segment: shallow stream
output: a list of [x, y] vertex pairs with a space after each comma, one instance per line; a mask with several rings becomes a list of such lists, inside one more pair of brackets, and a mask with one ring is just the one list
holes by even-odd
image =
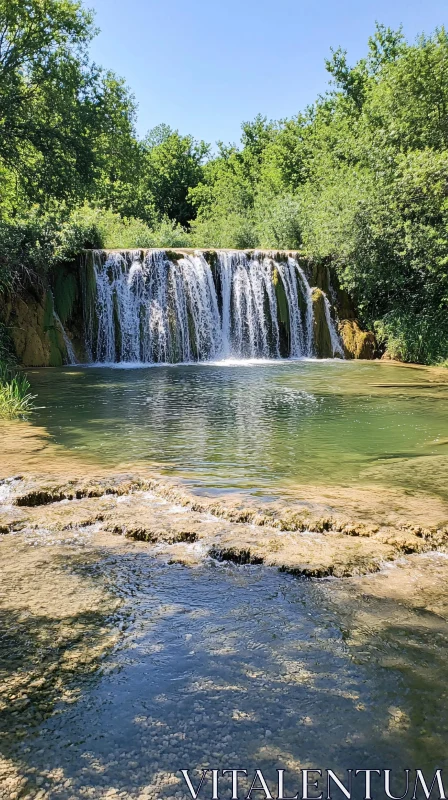
[[[334, 768], [342, 778], [347, 768], [395, 769], [398, 788], [404, 767], [427, 769], [447, 766], [446, 745], [448, 731], [446, 673], [448, 561], [441, 556], [410, 558], [376, 576], [351, 581], [303, 581], [260, 567], [224, 566], [211, 562], [194, 569], [157, 559], [144, 545], [86, 531], [81, 538], [40, 533], [11, 535], [3, 546], [2, 558], [20, 558], [25, 547], [35, 552], [35, 588], [40, 603], [27, 644], [27, 663], [48, 627], [54, 635], [64, 618], [74, 632], [84, 611], [72, 608], [74, 595], [90, 604], [93, 587], [101, 587], [106, 599], [121, 598], [123, 604], [111, 612], [105, 599], [103, 611], [93, 608], [83, 630], [83, 640], [117, 633], [114, 649], [104, 651], [99, 672], [83, 674], [84, 661], [79, 655], [72, 669], [54, 691], [46, 680], [54, 715], [40, 722], [28, 705], [24, 738], [6, 737], [3, 749], [32, 786], [49, 798], [102, 797], [157, 798], [189, 797], [179, 771], [183, 768], [246, 768], [251, 776], [257, 767], [275, 785], [276, 768], [286, 768], [291, 788], [298, 789], [299, 769], [306, 767]], [[52, 675], [62, 674], [64, 658], [61, 654]], [[64, 643], [67, 651], [76, 646], [76, 633]], [[230, 783], [223, 781], [223, 797], [230, 796]], [[36, 689], [26, 691], [35, 704]], [[44, 647], [40, 657], [51, 659]]]

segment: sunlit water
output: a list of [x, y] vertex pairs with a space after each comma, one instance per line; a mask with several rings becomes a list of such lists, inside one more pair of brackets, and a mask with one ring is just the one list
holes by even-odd
[[[414, 561], [415, 577], [406, 565], [393, 568], [391, 578], [378, 576], [351, 581], [348, 586], [338, 581], [306, 582], [259, 567], [240, 567], [211, 564], [195, 569], [156, 560], [144, 544], [116, 544], [95, 536], [85, 538], [85, 565], [78, 559], [74, 569], [88, 591], [90, 581], [102, 579], [125, 604], [110, 620], [95, 618], [95, 624], [122, 628], [119, 646], [105, 659], [99, 674], [82, 683], [75, 702], [55, 702], [56, 715], [33, 728], [11, 750], [23, 774], [43, 776], [45, 798], [104, 797], [157, 798], [189, 797], [178, 771], [183, 768], [230, 768], [261, 769], [274, 786], [277, 767], [286, 768], [291, 789], [298, 790], [298, 771], [305, 766], [335, 769], [343, 777], [347, 768], [393, 768], [399, 789], [403, 769], [446, 767], [447, 711], [445, 656], [448, 627], [444, 613], [420, 606], [403, 590], [403, 603], [387, 597], [390, 582], [401, 587], [432, 574], [442, 607], [446, 608], [446, 560], [438, 556]], [[42, 534], [29, 540], [30, 546], [54, 550], [54, 564], [69, 575], [75, 546]], [[48, 619], [40, 618], [33, 634], [37, 640]], [[223, 782], [222, 797], [230, 798], [229, 781]], [[7, 545], [11, 555], [15, 547], [11, 536]], [[92, 545], [97, 554], [94, 563], [90, 557]], [[202, 794], [211, 798], [210, 783]], [[363, 797], [360, 785], [353, 797]]]
[[56, 442], [103, 463], [113, 464], [141, 460], [214, 488], [249, 488], [261, 491], [301, 483], [344, 484], [366, 479], [417, 487], [422, 484], [422, 461], [417, 475], [412, 460], [448, 455], [448, 381], [437, 372], [380, 363], [329, 361], [270, 362], [229, 362], [224, 364], [188, 365], [131, 369], [99, 367], [33, 371], [30, 376], [39, 407], [32, 420], [48, 429]]

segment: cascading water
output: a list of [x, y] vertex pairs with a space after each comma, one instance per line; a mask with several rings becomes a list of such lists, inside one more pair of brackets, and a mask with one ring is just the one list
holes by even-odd
[[279, 333], [277, 319], [277, 307], [272, 275], [272, 264], [270, 259], [253, 257], [249, 260], [244, 252], [230, 252], [217, 253], [217, 273], [221, 286], [222, 308], [222, 346], [221, 355], [232, 355], [239, 358], [279, 357]]
[[327, 296], [324, 294], [324, 307], [327, 324], [330, 333], [330, 337], [333, 354], [336, 355], [336, 354], [343, 358], [344, 353], [341, 341], [333, 322], [331, 315], [331, 308], [330, 303]]
[[[203, 252], [185, 253], [175, 257], [162, 250], [118, 252], [92, 251], [90, 289], [85, 289], [86, 347], [93, 361], [103, 363], [120, 362], [167, 363], [209, 360], [227, 358], [301, 358], [314, 356], [312, 291], [305, 273], [295, 258], [287, 257], [283, 260], [266, 253], [231, 251], [214, 251], [208, 263]], [[334, 324], [326, 304], [326, 318], [335, 355], [343, 355]]]
[[54, 311], [53, 313], [56, 324], [59, 328], [63, 338], [66, 350], [67, 360], [68, 365], [75, 365], [78, 363], [74, 349], [71, 341], [57, 313]]

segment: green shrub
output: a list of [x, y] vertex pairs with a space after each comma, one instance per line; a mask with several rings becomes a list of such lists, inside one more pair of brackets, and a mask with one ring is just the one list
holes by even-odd
[[87, 244], [91, 246], [101, 246], [97, 230], [90, 220], [82, 219], [73, 219], [62, 214], [53, 212], [42, 213], [38, 207], [34, 207], [27, 212], [12, 219], [0, 219], [0, 289], [10, 288], [17, 284], [23, 284], [30, 281], [34, 282], [35, 277], [45, 275], [59, 263], [71, 259]]
[[424, 309], [419, 313], [397, 311], [389, 313], [380, 321], [375, 324], [375, 332], [380, 343], [387, 348], [388, 354], [393, 358], [401, 361], [435, 365], [445, 362], [448, 351], [448, 321], [444, 312], [435, 312], [431, 313]]
[[251, 214], [234, 213], [218, 215], [208, 218], [198, 218], [191, 223], [191, 238], [193, 246], [200, 247], [243, 249], [251, 249], [260, 246], [260, 241]]
[[275, 197], [259, 197], [255, 210], [257, 220], [256, 225], [258, 231], [261, 247], [268, 249], [277, 249], [296, 250], [301, 246], [301, 230], [299, 220], [300, 203], [298, 198], [290, 194], [285, 194]]
[[84, 205], [70, 213], [42, 212], [37, 206], [15, 219], [0, 219], [0, 290], [35, 281], [36, 276], [43, 277], [54, 269], [57, 276], [57, 267], [64, 262], [73, 260], [83, 249], [107, 248], [112, 249], [163, 247], [189, 247], [191, 235], [180, 225], [164, 217], [152, 230], [141, 219], [125, 218], [110, 210]]
[[162, 248], [175, 247], [192, 247], [192, 241], [190, 233], [180, 225], [165, 217], [151, 232], [148, 242], [147, 247], [158, 247]]
[[77, 242], [79, 250], [79, 242], [83, 241], [82, 247], [91, 248], [119, 249], [161, 247], [188, 247], [190, 243], [190, 237], [187, 231], [179, 224], [172, 221], [166, 217], [152, 228], [140, 219], [123, 217], [109, 209], [84, 205], [72, 213], [66, 227], [73, 231], [73, 241]]
[[145, 247], [150, 233], [148, 226], [142, 220], [122, 217], [117, 213], [109, 209], [84, 205], [73, 212], [70, 217], [69, 223], [73, 230], [84, 232], [84, 239], [82, 247], [95, 249], [99, 248], [122, 249], [137, 247]]

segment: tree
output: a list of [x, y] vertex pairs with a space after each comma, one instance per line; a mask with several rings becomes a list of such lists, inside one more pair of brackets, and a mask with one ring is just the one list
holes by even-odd
[[407, 360], [430, 362], [447, 358], [448, 351], [448, 37], [442, 28], [429, 38], [421, 37], [414, 46], [403, 43], [398, 35], [387, 32], [389, 45], [375, 52], [370, 39], [370, 52], [375, 53], [353, 69], [365, 75], [361, 104], [352, 101], [350, 94], [353, 84], [341, 82], [341, 91], [333, 95], [333, 111], [328, 117], [316, 114], [313, 168], [301, 191], [300, 215], [305, 248], [316, 257], [332, 257], [344, 286], [351, 292], [366, 323], [375, 327], [380, 337], [392, 353]]
[[22, 200], [46, 204], [54, 198], [72, 203], [84, 195], [95, 179], [102, 162], [99, 140], [108, 136], [110, 121], [122, 116], [122, 128], [126, 128], [126, 135], [131, 137], [134, 106], [122, 83], [89, 62], [86, 48], [94, 32], [92, 15], [75, 0], [0, 0], [0, 170], [15, 176], [14, 200], [7, 196], [8, 184], [6, 180], [2, 204], [18, 206]]
[[398, 32], [377, 23], [374, 36], [368, 39], [368, 54], [366, 58], [361, 60], [352, 68], [347, 65], [347, 52], [340, 47], [332, 51], [332, 58], [325, 61], [327, 70], [333, 77], [336, 86], [351, 101], [358, 110], [362, 108], [370, 78], [378, 75], [385, 64], [392, 63], [398, 59], [405, 49], [405, 44], [401, 27]]
[[183, 225], [187, 225], [195, 212], [188, 191], [197, 185], [203, 176], [203, 164], [210, 151], [210, 147], [203, 141], [197, 141], [191, 136], [181, 136], [178, 131], [173, 131], [169, 126], [161, 125], [151, 130], [141, 144], [142, 156], [139, 186], [140, 206], [140, 216], [149, 222], [166, 217]]
[[277, 125], [258, 115], [253, 122], [242, 123], [242, 146], [218, 144], [218, 156], [205, 165], [202, 181], [194, 188], [190, 190], [189, 196], [197, 216], [192, 226], [195, 242], [209, 246], [244, 248], [257, 246], [259, 241], [254, 210], [261, 167], [266, 150], [277, 134]]

